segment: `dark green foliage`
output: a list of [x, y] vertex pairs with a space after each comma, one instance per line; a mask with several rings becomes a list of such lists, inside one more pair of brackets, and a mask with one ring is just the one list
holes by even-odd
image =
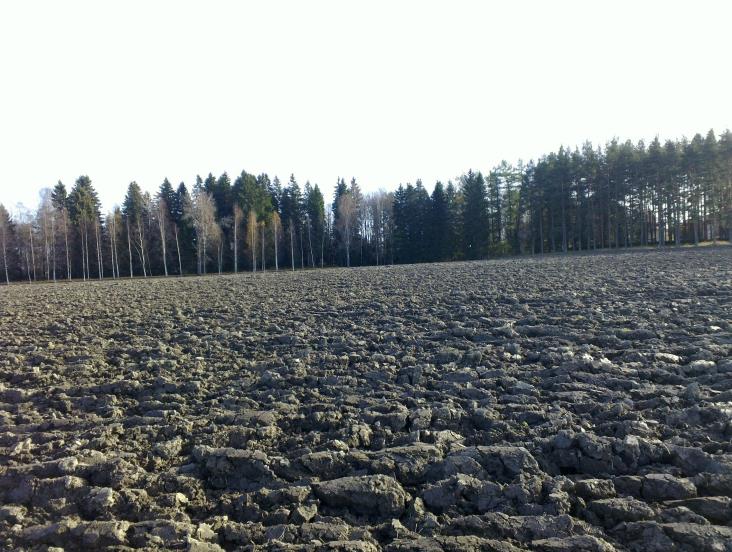
[[424, 188], [421, 181], [417, 180], [415, 185], [409, 184], [405, 187], [400, 186], [394, 195], [394, 224], [395, 258], [397, 262], [411, 263], [432, 260], [431, 242], [432, 234], [431, 224], [432, 206], [430, 196]]
[[51, 198], [54, 208], [60, 211], [68, 208], [68, 194], [65, 185], [59, 180], [52, 192]]
[[294, 228], [295, 232], [299, 232], [303, 222], [303, 206], [301, 189], [294, 176], [295, 175], [291, 175], [287, 188], [283, 191], [280, 202], [282, 226], [289, 232], [290, 225]]
[[100, 220], [100, 203], [97, 193], [93, 187], [89, 176], [80, 176], [76, 181], [74, 186], [68, 198], [68, 202], [71, 219], [77, 224], [84, 221], [90, 224], [96, 219]]
[[474, 173], [470, 170], [461, 180], [461, 191], [463, 196], [462, 225], [462, 249], [466, 259], [479, 259], [485, 255], [488, 243], [488, 218], [489, 212], [488, 207], [487, 192], [484, 179], [480, 172]]
[[0, 281], [7, 283], [11, 281], [21, 279], [22, 275], [19, 251], [19, 243], [17, 233], [16, 226], [10, 214], [4, 205], [0, 204]]
[[125, 217], [129, 218], [132, 224], [136, 224], [144, 219], [147, 211], [145, 203], [145, 199], [139, 184], [133, 181], [129, 184], [127, 193], [123, 202], [122, 213]]
[[177, 212], [178, 208], [177, 203], [177, 195], [168, 179], [165, 178], [159, 189], [158, 198], [164, 202], [167, 214], [171, 222], [177, 222]]
[[341, 216], [339, 209], [339, 201], [343, 195], [348, 192], [348, 188], [344, 179], [339, 177], [334, 191], [333, 202], [331, 207], [333, 215], [333, 247], [332, 256], [340, 264], [345, 264], [345, 255], [343, 246], [344, 240], [344, 236], [342, 236], [340, 220]]
[[432, 193], [430, 205], [431, 211], [429, 215], [428, 230], [429, 239], [427, 241], [430, 261], [445, 261], [450, 259], [451, 255], [451, 222], [450, 205], [449, 200], [442, 183], [438, 181]]
[[[267, 175], [261, 175], [257, 177], [242, 170], [242, 172], [235, 181], [232, 191], [234, 201], [239, 205], [246, 217], [250, 210], [254, 212], [260, 222], [267, 221], [273, 209], [272, 202], [272, 196], [269, 189], [269, 184]], [[229, 207], [230, 212], [233, 207]]]
[[[58, 216], [55, 239], [57, 267], [67, 267], [65, 256], [67, 240], [72, 277], [98, 277], [117, 265], [116, 275], [158, 274], [163, 270], [162, 251], [165, 245], [169, 273], [178, 273], [178, 249], [183, 273], [193, 273], [207, 266], [232, 272], [236, 248], [239, 267], [254, 266], [253, 255], [243, 255], [245, 248], [256, 254], [257, 267], [339, 265], [359, 265], [477, 259], [506, 254], [567, 252], [639, 246], [660, 247], [730, 239], [732, 228], [732, 133], [728, 130], [718, 136], [712, 131], [687, 139], [631, 143], [615, 139], [598, 148], [588, 142], [575, 149], [563, 147], [529, 163], [513, 165], [503, 161], [486, 173], [467, 171], [457, 184], [437, 182], [430, 193], [420, 181], [400, 186], [396, 191], [363, 193], [356, 179], [338, 178], [329, 209], [318, 185], [308, 182], [301, 188], [293, 174], [284, 188], [278, 178], [241, 172], [232, 183], [228, 175], [196, 177], [190, 193], [183, 182], [175, 189], [166, 178], [153, 199], [134, 182], [130, 184], [120, 210], [102, 220], [98, 196], [87, 176], [79, 177], [70, 191], [59, 181], [50, 193], [51, 206]], [[5, 234], [9, 279], [29, 279], [33, 262], [27, 259], [34, 253], [44, 260], [42, 225], [30, 215], [14, 222], [6, 209], [0, 213]], [[213, 209], [206, 232], [199, 237], [191, 213], [197, 199], [211, 197]], [[348, 218], [338, 211], [347, 209]]]
[[305, 215], [308, 228], [308, 248], [310, 252], [312, 265], [324, 264], [323, 258], [324, 254], [324, 241], [326, 229], [325, 209], [324, 198], [317, 184], [312, 187], [308, 181], [305, 186], [304, 207]]

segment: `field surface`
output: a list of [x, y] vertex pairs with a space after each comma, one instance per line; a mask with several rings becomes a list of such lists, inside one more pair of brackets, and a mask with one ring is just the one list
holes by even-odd
[[0, 550], [184, 549], [199, 551], [237, 550], [442, 551], [732, 551], [732, 248], [707, 248], [444, 264], [211, 277], [16, 286], [0, 289]]

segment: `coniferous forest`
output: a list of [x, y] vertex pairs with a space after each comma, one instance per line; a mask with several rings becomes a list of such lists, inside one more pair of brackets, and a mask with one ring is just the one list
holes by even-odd
[[41, 190], [39, 207], [33, 212], [0, 206], [0, 239], [4, 282], [73, 279], [88, 279], [293, 269], [329, 266], [351, 266], [480, 259], [509, 254], [536, 254], [647, 246], [659, 247], [730, 239], [732, 224], [732, 134], [728, 129], [718, 137], [710, 130], [705, 136], [697, 134], [691, 139], [631, 143], [614, 140], [599, 148], [588, 143], [574, 149], [561, 148], [534, 161], [514, 165], [504, 162], [485, 173], [470, 170], [454, 181], [436, 182], [430, 191], [420, 179], [391, 191], [364, 193], [356, 179], [338, 179], [331, 203], [317, 184], [301, 183], [292, 174], [286, 183], [265, 174], [213, 175], [175, 184], [165, 179], [154, 194], [144, 192], [136, 182], [130, 183], [119, 206], [104, 214], [91, 178], [85, 176]]

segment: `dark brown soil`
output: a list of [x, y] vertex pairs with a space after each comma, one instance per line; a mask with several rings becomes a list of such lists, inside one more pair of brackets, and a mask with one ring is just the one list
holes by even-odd
[[0, 548], [21, 550], [158, 549], [220, 550], [493, 551], [732, 551], [732, 247], [427, 265], [11, 287], [0, 289]]

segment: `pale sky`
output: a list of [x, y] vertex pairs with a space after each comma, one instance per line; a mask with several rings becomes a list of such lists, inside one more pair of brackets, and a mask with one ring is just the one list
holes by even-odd
[[501, 161], [535, 158], [562, 145], [579, 146], [586, 138], [601, 144], [615, 136], [632, 139], [675, 138], [732, 127], [732, 2], [590, 1], [269, 1], [0, 1], [0, 201], [13, 210], [17, 201], [35, 207], [39, 190], [62, 180], [69, 188], [80, 174], [89, 174], [106, 210], [121, 202], [130, 180], [154, 192], [165, 177], [192, 185], [196, 174], [253, 172], [317, 183], [329, 199], [337, 178], [356, 176], [365, 192], [422, 179], [430, 191], [436, 179], [446, 181], [471, 168], [486, 171]]

